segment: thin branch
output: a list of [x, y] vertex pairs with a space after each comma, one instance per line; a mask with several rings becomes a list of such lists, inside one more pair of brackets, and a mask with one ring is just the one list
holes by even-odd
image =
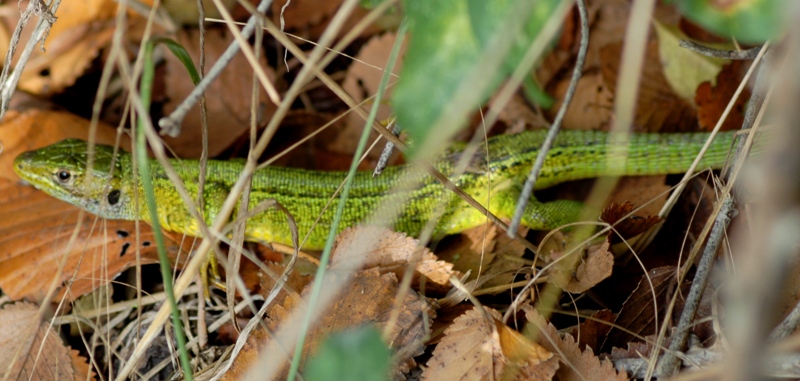
[[[179, 136], [181, 128], [180, 126], [182, 121], [191, 108], [197, 103], [213, 81], [220, 75], [222, 71], [233, 58], [240, 49], [239, 41], [235, 39], [209, 70], [208, 74], [179, 105], [171, 114], [160, 119], [158, 123], [162, 129], [162, 133], [174, 137]], [[258, 14], [252, 14], [247, 23], [241, 31], [241, 36], [245, 39], [249, 39], [252, 35], [254, 31], [259, 17], [267, 11], [272, 3], [272, 0], [262, 0], [257, 8]]]
[[660, 364], [659, 375], [672, 375], [677, 372], [680, 364], [676, 354], [685, 347], [686, 341], [693, 326], [693, 321], [710, 277], [712, 268], [718, 249], [724, 238], [724, 234], [735, 213], [733, 197], [727, 197], [723, 202], [722, 208], [716, 218], [710, 235], [699, 264], [677, 326], [675, 334], [671, 338], [669, 349], [663, 356]]
[[[44, 50], [44, 41], [49, 33], [51, 27], [55, 21], [54, 15], [60, 4], [60, 0], [55, 0], [48, 10], [42, 1], [33, 0], [29, 2], [28, 8], [22, 14], [13, 34], [5, 59], [0, 80], [2, 87], [0, 90], [0, 119], [4, 116], [9, 107], [10, 101], [20, 79], [24, 68], [31, 56], [37, 42], [41, 41], [42, 50]], [[24, 28], [32, 15], [36, 15], [40, 17], [16, 65], [13, 65], [13, 71], [9, 72], [12, 67], [11, 62], [18, 46], [21, 35]]]
[[734, 60], [752, 60], [756, 58], [761, 48], [761, 46], [756, 47], [745, 50], [721, 50], [712, 48], [687, 40], [681, 40], [678, 46], [688, 49], [706, 56]]
[[573, 70], [572, 77], [561, 107], [551, 127], [545, 140], [540, 148], [535, 162], [524, 185], [518, 201], [515, 213], [507, 231], [507, 235], [513, 238], [518, 230], [525, 209], [533, 191], [534, 186], [540, 173], [547, 155], [559, 131], [567, 110], [568, 109], [577, 87], [577, 84], [582, 74], [582, 70], [584, 65], [589, 39], [588, 16], [584, 0], [576, 0], [581, 22], [581, 37], [579, 50], [575, 66]]

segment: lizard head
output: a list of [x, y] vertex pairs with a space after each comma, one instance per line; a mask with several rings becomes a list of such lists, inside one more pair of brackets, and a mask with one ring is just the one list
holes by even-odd
[[14, 161], [14, 169], [21, 178], [41, 190], [59, 199], [80, 207], [94, 214], [111, 219], [129, 219], [124, 206], [129, 196], [121, 189], [123, 173], [119, 158], [114, 161], [114, 150], [112, 146], [98, 145], [94, 147], [94, 158], [91, 171], [87, 171], [88, 147], [87, 142], [77, 139], [68, 139], [37, 150], [21, 153]]

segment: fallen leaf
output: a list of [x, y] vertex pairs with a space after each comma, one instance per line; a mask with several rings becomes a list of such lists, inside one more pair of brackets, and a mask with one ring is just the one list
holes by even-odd
[[[342, 87], [358, 102], [364, 100], [366, 96], [371, 96], [376, 94], [388, 63], [387, 60], [396, 41], [396, 33], [386, 33], [372, 38], [361, 48], [348, 68]], [[393, 72], [389, 79], [390, 85], [399, 80], [398, 74], [402, 68], [403, 60], [398, 60], [394, 65]], [[388, 104], [382, 104], [379, 108], [378, 120], [388, 118], [391, 114], [391, 109]], [[405, 40], [399, 51], [399, 57], [403, 57], [407, 44], [407, 40]], [[388, 86], [384, 97], [385, 101], [390, 99], [392, 87]], [[363, 128], [363, 118], [358, 117], [356, 124], [359, 129]]]
[[[610, 87], [606, 83], [599, 71], [595, 70], [584, 74], [579, 80], [571, 103], [562, 123], [563, 129], [595, 130], [607, 127], [612, 122], [614, 95]], [[557, 83], [553, 90], [553, 97], [557, 100], [551, 111], [553, 115], [561, 109], [563, 100], [572, 78], [565, 78]]]
[[[657, 215], [665, 203], [669, 195], [670, 186], [666, 182], [666, 175], [653, 175], [651, 176], [626, 176], [621, 178], [608, 200], [609, 203], [616, 203], [620, 204], [628, 202], [641, 207], [637, 212], [638, 215], [646, 216], [649, 215]], [[609, 223], [610, 220], [603, 220]]]
[[[392, 373], [399, 376], [415, 366], [414, 357], [422, 353], [424, 348], [423, 341], [430, 333], [430, 321], [436, 314], [414, 291], [409, 291], [404, 300], [395, 306], [395, 297], [398, 291], [397, 279], [393, 273], [380, 274], [376, 268], [357, 273], [344, 289], [343, 294], [338, 295], [322, 316], [314, 322], [308, 331], [303, 349], [303, 359], [307, 358], [331, 332], [336, 332], [372, 323], [381, 331], [387, 326], [393, 308], [399, 308], [400, 312], [392, 331], [388, 334], [387, 341], [394, 352], [403, 354], [400, 358], [395, 358], [395, 367]], [[289, 320], [293, 311], [311, 294], [311, 284], [303, 290], [302, 295], [289, 295], [282, 303], [271, 308], [268, 312], [267, 326], [273, 333], [284, 322]], [[248, 339], [250, 351], [244, 357], [238, 356], [228, 374], [243, 374], [259, 356], [253, 355], [265, 347], [270, 338], [262, 332]]]
[[667, 26], [655, 20], [654, 27], [658, 41], [660, 60], [667, 81], [676, 94], [688, 102], [693, 102], [695, 98], [695, 93], [699, 85], [704, 82], [710, 81], [714, 84], [716, 78], [728, 60], [707, 56], [679, 46], [679, 41], [689, 39], [677, 27]]
[[[536, 78], [541, 85], [545, 88], [550, 88], [551, 82], [560, 79], [571, 76], [571, 70], [569, 70], [569, 65], [573, 65], [579, 48], [581, 31], [580, 20], [577, 7], [573, 7], [570, 14], [565, 18], [556, 48], [552, 49], [546, 53], [539, 64], [535, 67]], [[589, 2], [586, 7], [589, 26], [591, 30], [597, 23], [597, 15], [601, 7], [597, 6], [598, 1]], [[590, 38], [594, 37], [594, 33], [590, 33]], [[587, 47], [592, 47], [591, 42]]]
[[472, 305], [465, 303], [461, 303], [448, 307], [444, 307], [437, 310], [437, 317], [433, 322], [431, 327], [432, 333], [427, 345], [432, 345], [436, 344], [443, 338], [443, 334], [446, 329], [453, 324], [454, 320], [473, 308]]
[[[658, 46], [656, 41], [649, 41], [644, 59], [642, 78], [639, 84], [639, 89], [636, 104], [636, 111], [634, 119], [634, 127], [650, 132], [658, 132], [667, 128], [671, 131], [690, 131], [696, 129], [697, 121], [696, 112], [692, 106], [674, 93], [664, 75], [658, 55]], [[622, 42], [604, 46], [600, 51], [601, 68], [603, 77], [607, 86], [615, 93], [622, 50]]]
[[600, 347], [606, 336], [611, 329], [613, 321], [617, 316], [609, 310], [605, 309], [596, 312], [579, 324], [570, 331], [570, 335], [577, 338], [577, 341], [581, 350], [586, 350], [587, 347], [596, 353], [600, 351]]
[[[698, 108], [698, 116], [700, 127], [705, 130], [711, 130], [718, 122], [727, 106], [742, 80], [746, 65], [743, 61], [734, 61], [723, 67], [716, 78], [716, 86], [710, 81], [702, 82], [697, 88], [694, 100]], [[722, 125], [721, 130], [731, 130], [741, 128], [743, 123], [746, 105], [751, 93], [749, 87], [745, 86]]]
[[[518, 133], [530, 129], [542, 129], [547, 128], [550, 124], [543, 114], [533, 111], [523, 96], [518, 93], [514, 93], [503, 108], [499, 111], [498, 120], [507, 126], [506, 133]], [[494, 94], [488, 104], [493, 104], [498, 96], [498, 94]]]
[[[669, 290], [674, 287], [674, 278], [676, 269], [673, 265], [651, 269], [646, 276], [642, 276], [637, 287], [624, 303], [614, 322], [614, 326], [607, 336], [602, 346], [602, 351], [607, 352], [613, 347], [624, 347], [628, 342], [637, 341], [642, 337], [656, 333], [656, 321], [659, 327], [665, 323], [663, 314], [668, 304]], [[616, 327], [624, 327], [624, 330]]]
[[[307, 286], [311, 281], [313, 277], [309, 274], [303, 275], [295, 267], [288, 275], [286, 282], [276, 298], [276, 300], [283, 300], [291, 294], [297, 294]], [[266, 298], [270, 293], [276, 282], [275, 279], [281, 276], [285, 268], [283, 265], [275, 262], [265, 262], [264, 265], [270, 270], [272, 274], [263, 273], [263, 269], [258, 272], [259, 282], [259, 293]], [[298, 267], [300, 262], [305, 262], [304, 258], [298, 258]]]
[[[65, 2], [59, 6], [55, 15], [57, 22], [53, 23], [44, 45], [47, 50], [35, 49], [20, 78], [19, 87], [29, 92], [37, 94], [54, 94], [73, 84], [91, 65], [102, 49], [109, 45], [117, 25], [115, 21], [118, 4], [111, 0], [91, 0], [78, 2]], [[131, 27], [143, 20], [139, 15], [129, 11], [128, 16], [129, 29], [124, 38], [128, 40], [138, 40], [138, 33], [130, 33], [138, 29]]]
[[[587, 248], [587, 254], [578, 262], [576, 267], [570, 266], [568, 262], [570, 258], [563, 260], [554, 269], [552, 276], [553, 283], [557, 285], [567, 292], [574, 293], [581, 293], [593, 287], [611, 275], [614, 262], [614, 255], [608, 251], [609, 247], [608, 241], [604, 241], [601, 245]], [[575, 252], [569, 256], [576, 257]], [[559, 256], [554, 257], [556, 260]]]
[[57, 37], [47, 38], [51, 45], [47, 52], [36, 56], [30, 60], [26, 66], [20, 79], [19, 88], [35, 94], [51, 95], [60, 92], [65, 88], [74, 84], [77, 79], [90, 67], [92, 62], [99, 54], [101, 49], [107, 46], [111, 41], [115, 30], [113, 24], [106, 24], [102, 30], [93, 30], [88, 27], [90, 24], [75, 27], [70, 33], [63, 33]]
[[595, 380], [599, 381], [612, 380], [628, 380], [627, 374], [623, 372], [617, 372], [610, 360], [601, 361], [589, 347], [582, 352], [572, 335], [567, 334], [562, 337], [554, 326], [548, 322], [531, 306], [523, 306], [523, 310], [528, 321], [525, 332], [537, 332], [538, 341], [546, 350], [561, 355], [557, 359], [562, 362], [557, 371], [556, 376], [559, 381], [572, 381]]
[[[506, 285], [512, 283], [520, 271], [529, 267], [521, 260], [527, 249], [518, 239], [509, 237], [505, 234], [501, 234], [496, 237], [496, 241], [492, 253], [494, 260], [490, 263], [483, 276], [491, 278], [481, 285], [482, 289], [498, 286]], [[525, 237], [529, 229], [521, 226], [518, 232], [520, 236]]]
[[613, 244], [638, 236], [648, 230], [660, 221], [660, 217], [649, 215], [643, 218], [635, 215], [626, 218], [634, 209], [634, 204], [627, 201], [621, 204], [612, 203], [608, 208], [604, 209], [599, 220], [614, 225], [614, 232], [609, 232], [609, 241]]
[[[4, 179], [0, 184], [0, 242], [4, 250], [0, 255], [0, 287], [10, 298], [38, 300], [44, 296], [54, 278], [61, 290], [57, 298], [67, 292], [67, 300], [72, 300], [114, 279], [119, 273], [136, 264], [135, 249], [135, 223], [131, 221], [101, 220], [88, 213], [81, 214], [78, 208], [49, 196], [31, 187], [15, 184]], [[153, 234], [148, 225], [141, 223], [140, 229], [141, 264], [158, 263]], [[174, 241], [168, 240], [167, 246], [174, 262], [178, 244]], [[71, 245], [68, 244], [79, 221], [80, 226]]]
[[[336, 119], [337, 115], [309, 110], [291, 110], [287, 114], [267, 149], [265, 156], [275, 160], [272, 165], [325, 171], [345, 171], [349, 170], [353, 157], [352, 151], [347, 152], [329, 151], [334, 148], [330, 144], [345, 127], [344, 118]], [[249, 136], [239, 139], [233, 146], [233, 151], [244, 157], [249, 149]], [[376, 162], [368, 159], [361, 162], [358, 167], [359, 170], [370, 170], [374, 168]], [[289, 150], [294, 145], [313, 133], [317, 133], [312, 139], [293, 149]], [[317, 132], [322, 126], [327, 126], [323, 131]]]
[[486, 270], [489, 264], [495, 259], [494, 248], [496, 244], [497, 228], [492, 224], [488, 224], [470, 229], [460, 234], [446, 237], [437, 245], [442, 248], [437, 251], [439, 258], [446, 262], [453, 264], [454, 270], [464, 273], [470, 272], [470, 278], [473, 279], [480, 277]]
[[94, 375], [91, 371], [86, 359], [80, 356], [77, 351], [71, 350], [62, 342], [58, 333], [53, 329], [49, 323], [37, 319], [39, 308], [32, 304], [24, 302], [5, 305], [0, 314], [0, 378], [12, 380], [24, 379], [31, 380], [83, 380], [94, 379]]
[[[342, 87], [357, 103], [377, 94], [387, 61], [396, 39], [396, 33], [385, 33], [385, 34], [371, 38], [361, 49], [348, 69]], [[364, 127], [365, 119], [354, 112], [350, 112], [346, 118], [346, 127], [340, 131], [334, 139], [329, 142], [327, 149], [332, 152], [347, 153], [350, 157], [355, 150]], [[396, 74], [402, 69], [402, 59], [398, 59], [393, 69], [394, 74], [390, 78], [376, 117], [376, 121], [387, 121], [392, 115], [392, 109], [389, 104], [391, 97], [393, 85], [399, 78]], [[378, 158], [382, 152], [381, 148], [369, 151], [369, 158]], [[401, 48], [399, 57], [403, 57], [407, 44], [407, 38]], [[370, 101], [361, 107], [366, 110], [370, 110], [374, 102]], [[370, 142], [378, 137], [378, 133], [373, 130], [370, 134]], [[392, 155], [395, 161], [400, 155]]]
[[462, 273], [453, 270], [453, 265], [440, 260], [426, 248], [420, 246], [418, 240], [405, 234], [392, 231], [388, 229], [368, 226], [360, 226], [346, 229], [338, 235], [331, 261], [331, 266], [337, 266], [347, 259], [341, 254], [347, 250], [352, 240], [357, 239], [360, 230], [366, 229], [369, 235], [377, 238], [377, 243], [372, 246], [371, 250], [358, 260], [363, 262], [361, 269], [377, 268], [381, 273], [392, 272], [401, 280], [406, 268], [411, 263], [415, 263], [415, 276], [411, 285], [417, 289], [424, 280], [426, 291], [439, 294], [447, 292], [451, 288], [450, 281], [451, 277], [461, 278]]
[[506, 379], [510, 376], [518, 380], [550, 380], [558, 367], [558, 361], [547, 361], [553, 358], [553, 352], [549, 351], [502, 323], [500, 314], [494, 309], [484, 309], [485, 313], [478, 307], [474, 307], [455, 320], [451, 326], [445, 330], [444, 337], [437, 345], [432, 357], [423, 369], [422, 380], [471, 380]]
[[656, 337], [651, 335], [645, 338], [645, 341], [633, 342], [628, 342], [626, 348], [624, 349], [616, 347], [612, 348], [608, 358], [615, 360], [622, 359], [629, 359], [633, 358], [637, 359], [646, 358], [652, 355], [654, 347], [653, 343], [655, 342]]
[[[241, 136], [249, 131], [253, 73], [252, 65], [243, 54], [237, 54], [225, 67], [219, 76], [205, 93], [208, 119], [208, 152], [211, 158], [217, 156]], [[164, 105], [164, 114], [170, 114], [195, 87], [182, 63], [166, 48], [162, 47], [166, 57], [165, 82], [170, 85], [165, 88], [167, 101]], [[182, 123], [181, 135], [175, 138], [165, 136], [164, 140], [181, 158], [198, 158], [202, 151], [202, 128], [199, 103], [188, 112]], [[226, 29], [225, 31], [209, 31], [205, 36], [205, 53], [207, 62], [215, 62], [234, 39]], [[181, 30], [175, 40], [184, 47], [197, 65], [199, 61], [199, 30]], [[259, 122], [269, 120], [277, 107], [269, 99], [263, 87], [259, 85]], [[260, 64], [270, 81], [274, 82], [275, 75], [273, 69], [267, 66], [264, 58]]]

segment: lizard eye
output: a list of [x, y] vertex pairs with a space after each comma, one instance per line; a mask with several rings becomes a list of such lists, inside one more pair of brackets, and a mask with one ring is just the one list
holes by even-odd
[[63, 169], [58, 171], [56, 175], [59, 181], [63, 183], [66, 183], [71, 177], [70, 171], [64, 170]]

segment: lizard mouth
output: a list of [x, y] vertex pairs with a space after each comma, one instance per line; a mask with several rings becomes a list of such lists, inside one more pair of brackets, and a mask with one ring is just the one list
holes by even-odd
[[32, 176], [33, 178], [31, 169], [32, 167], [31, 162], [35, 154], [32, 150], [28, 152], [25, 152], [17, 156], [14, 161], [13, 166], [15, 171], [22, 179], [26, 181], [31, 182]]
[[58, 186], [52, 183], [52, 179], [48, 171], [41, 165], [36, 164], [36, 151], [29, 151], [21, 154], [16, 157], [13, 164], [13, 169], [21, 179], [38, 189], [42, 190], [49, 194], [54, 195], [58, 193]]

